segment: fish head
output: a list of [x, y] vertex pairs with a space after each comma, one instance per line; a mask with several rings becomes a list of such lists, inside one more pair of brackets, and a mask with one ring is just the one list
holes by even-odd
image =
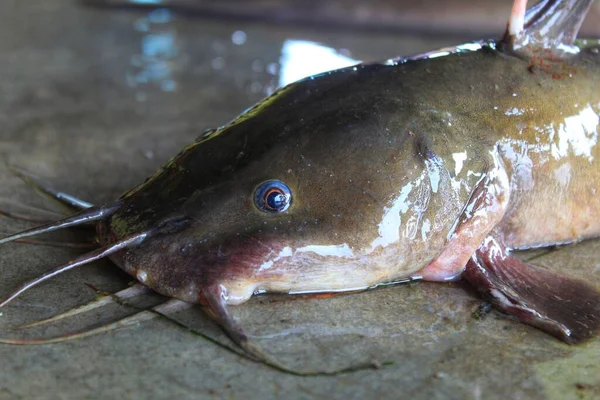
[[[228, 287], [232, 303], [241, 302], [257, 291], [310, 292], [362, 289], [383, 282], [409, 276], [439, 251], [448, 230], [459, 210], [447, 208], [444, 219], [435, 219], [434, 210], [443, 206], [444, 191], [451, 190], [447, 172], [430, 149], [434, 147], [423, 130], [411, 102], [396, 95], [382, 95], [393, 80], [388, 75], [395, 70], [383, 65], [379, 67], [352, 69], [298, 82], [281, 90], [224, 127], [209, 131], [168, 163], [146, 182], [122, 196], [123, 204], [102, 230], [115, 240], [139, 231], [150, 230], [173, 221], [187, 221], [174, 231], [158, 232], [139, 246], [124, 251], [115, 262], [160, 293], [190, 301], [204, 286], [218, 284]], [[431, 239], [434, 230], [445, 233]], [[438, 180], [428, 177], [433, 168]]]

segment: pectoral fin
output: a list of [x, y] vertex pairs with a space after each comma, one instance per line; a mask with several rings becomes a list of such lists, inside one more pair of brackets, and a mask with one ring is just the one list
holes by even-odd
[[412, 278], [421, 278], [427, 281], [448, 281], [458, 279], [463, 271], [468, 260], [483, 240], [503, 218], [510, 196], [510, 183], [504, 167], [498, 153], [495, 151], [490, 153], [489, 159], [490, 167], [474, 188], [468, 201], [456, 222], [453, 230], [450, 234], [442, 252], [423, 269], [415, 274]]
[[521, 321], [551, 334], [568, 343], [575, 343], [589, 338], [600, 332], [600, 292], [587, 283], [527, 264], [511, 256], [499, 239], [488, 237], [470, 260], [462, 276], [483, 294], [491, 298], [495, 306], [502, 311], [515, 316]]

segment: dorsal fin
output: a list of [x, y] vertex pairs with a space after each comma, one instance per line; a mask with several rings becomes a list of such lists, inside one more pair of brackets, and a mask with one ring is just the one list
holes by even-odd
[[503, 41], [506, 51], [529, 57], [541, 51], [548, 53], [552, 57], [564, 58], [579, 51], [573, 44], [582, 23], [594, 0], [543, 0], [526, 11], [527, 0], [514, 0], [513, 6]]

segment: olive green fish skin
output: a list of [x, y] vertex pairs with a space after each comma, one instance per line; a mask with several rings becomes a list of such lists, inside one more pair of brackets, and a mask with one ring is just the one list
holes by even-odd
[[[536, 65], [486, 45], [478, 50], [390, 65], [362, 65], [299, 81], [283, 89], [236, 120], [192, 144], [148, 180], [122, 197], [123, 207], [98, 228], [103, 244], [156, 226], [162, 222], [184, 218], [188, 227], [168, 234], [158, 234], [137, 247], [113, 255], [115, 263], [159, 293], [196, 303], [204, 290], [219, 284], [227, 290], [229, 304], [242, 303], [256, 291], [301, 292], [349, 290], [412, 276], [440, 254], [471, 194], [493, 163], [493, 154], [497, 152], [510, 180], [511, 192], [507, 213], [497, 228], [509, 247], [527, 247], [574, 241], [600, 235], [600, 151], [597, 143], [600, 106], [600, 58], [597, 48], [586, 48], [569, 60]], [[293, 194], [292, 206], [284, 213], [272, 214], [258, 210], [253, 201], [257, 185], [272, 178], [287, 183]]]

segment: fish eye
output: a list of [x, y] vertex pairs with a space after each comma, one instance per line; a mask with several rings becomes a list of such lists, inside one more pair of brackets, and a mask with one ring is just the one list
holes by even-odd
[[292, 193], [288, 186], [283, 182], [275, 180], [269, 180], [259, 185], [255, 191], [254, 200], [256, 207], [263, 212], [274, 213], [278, 213], [286, 211], [290, 206], [292, 199]]

